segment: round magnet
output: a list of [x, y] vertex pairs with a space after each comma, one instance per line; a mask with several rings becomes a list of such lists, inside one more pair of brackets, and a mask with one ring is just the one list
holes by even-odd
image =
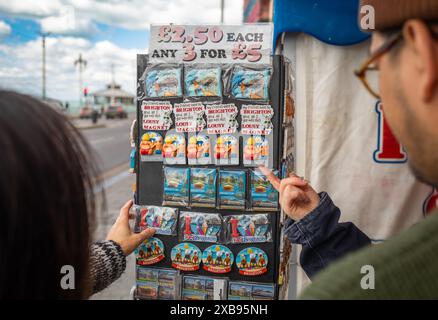
[[190, 243], [180, 243], [174, 247], [171, 252], [172, 267], [179, 270], [186, 271], [194, 271], [200, 268], [201, 257], [201, 253], [200, 249], [196, 246]]
[[202, 256], [203, 268], [205, 270], [214, 273], [227, 273], [231, 271], [231, 267], [234, 261], [234, 256], [230, 249], [222, 245], [215, 244], [205, 249]]
[[164, 254], [164, 245], [162, 241], [158, 238], [152, 237], [153, 238], [146, 239], [135, 251], [137, 259], [137, 264], [142, 265], [151, 265], [159, 262], [164, 259], [165, 255]]
[[249, 247], [239, 252], [236, 259], [236, 263], [240, 274], [250, 276], [256, 276], [261, 275], [267, 272], [268, 258], [265, 252], [259, 248], [253, 247]]

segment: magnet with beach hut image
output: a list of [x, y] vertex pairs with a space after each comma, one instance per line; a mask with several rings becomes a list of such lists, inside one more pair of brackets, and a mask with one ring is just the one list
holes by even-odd
[[215, 207], [216, 203], [216, 188], [217, 172], [215, 168], [191, 168], [190, 173], [190, 202], [191, 206], [196, 207]]
[[241, 210], [245, 209], [246, 203], [246, 182], [247, 174], [245, 170], [219, 170], [219, 179], [218, 204], [221, 209], [236, 209]]
[[236, 264], [239, 270], [239, 274], [249, 276], [258, 276], [263, 274], [267, 272], [268, 261], [268, 257], [266, 253], [262, 250], [258, 248], [254, 247], [248, 247], [239, 252], [236, 257]]
[[195, 245], [187, 242], [183, 242], [178, 244], [172, 249], [171, 254], [172, 267], [179, 270], [186, 271], [195, 271], [200, 268], [201, 258], [201, 250]]
[[155, 264], [159, 262], [165, 258], [164, 250], [164, 245], [162, 241], [155, 237], [147, 239], [135, 250], [136, 257], [136, 261], [138, 265], [151, 265]]
[[227, 273], [231, 271], [234, 260], [234, 256], [230, 249], [222, 245], [216, 244], [205, 249], [202, 256], [203, 268], [205, 270], [212, 273], [216, 273], [220, 274]]
[[176, 206], [187, 206], [189, 202], [189, 168], [169, 167], [165, 166], [163, 169], [164, 180], [163, 197], [163, 205]]

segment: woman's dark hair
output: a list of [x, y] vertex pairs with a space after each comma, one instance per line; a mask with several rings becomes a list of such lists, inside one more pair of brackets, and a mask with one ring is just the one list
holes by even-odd
[[[90, 147], [75, 127], [60, 113], [37, 99], [13, 92], [0, 90], [0, 299], [12, 299], [21, 298], [44, 299], [86, 298], [89, 292], [88, 270], [90, 235], [90, 226], [94, 218], [95, 204], [93, 193], [93, 186], [98, 173], [94, 161], [90, 158], [91, 152]], [[61, 268], [66, 265], [72, 266], [74, 270], [74, 290], [64, 290], [61, 286], [61, 279], [65, 274], [61, 273]]]

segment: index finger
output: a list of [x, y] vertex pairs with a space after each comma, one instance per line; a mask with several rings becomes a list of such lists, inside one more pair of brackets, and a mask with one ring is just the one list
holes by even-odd
[[131, 208], [133, 205], [133, 201], [132, 199], [128, 201], [127, 201], [123, 206], [120, 211], [120, 217], [127, 218], [129, 219], [129, 212]]
[[266, 177], [272, 185], [277, 191], [279, 191], [280, 185], [280, 178], [275, 175], [272, 171], [264, 166], [260, 166], [259, 169]]

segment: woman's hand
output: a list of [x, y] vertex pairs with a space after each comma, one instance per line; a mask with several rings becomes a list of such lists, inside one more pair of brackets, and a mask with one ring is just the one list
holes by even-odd
[[312, 211], [319, 205], [320, 198], [316, 191], [312, 188], [308, 182], [294, 174], [290, 174], [286, 179], [280, 179], [265, 167], [258, 167], [279, 193], [279, 199], [280, 205], [285, 213], [293, 220], [297, 221], [303, 218]]
[[119, 244], [126, 256], [132, 253], [144, 240], [149, 238], [153, 236], [156, 230], [152, 228], [148, 228], [143, 231], [139, 233], [134, 233], [131, 229], [129, 223], [130, 216], [129, 213], [134, 201], [130, 200], [121, 208], [120, 213], [116, 221], [110, 230], [107, 236], [107, 240], [111, 240]]

